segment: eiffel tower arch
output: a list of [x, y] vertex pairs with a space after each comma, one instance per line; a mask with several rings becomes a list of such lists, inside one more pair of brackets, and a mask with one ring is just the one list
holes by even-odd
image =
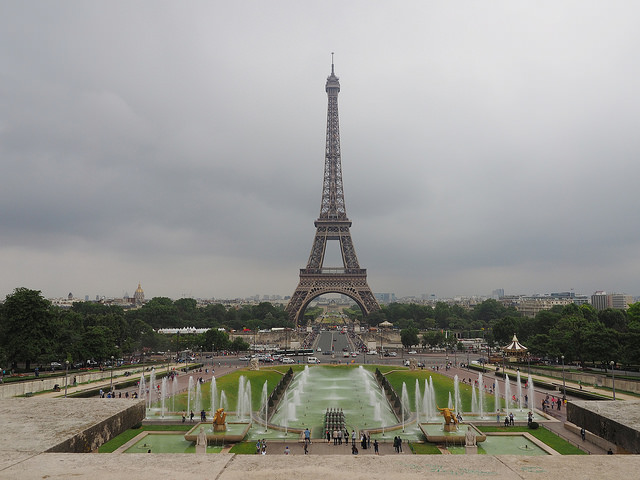
[[[329, 293], [337, 293], [345, 295], [354, 300], [365, 316], [372, 312], [381, 309], [368, 285], [366, 269], [360, 268], [350, 233], [351, 221], [347, 219], [342, 179], [338, 107], [339, 79], [335, 74], [332, 58], [331, 74], [327, 79], [325, 88], [328, 100], [325, 159], [322, 198], [319, 218], [315, 222], [316, 231], [306, 269], [300, 269], [300, 281], [286, 308], [290, 319], [297, 325], [310, 302], [321, 295]], [[327, 268], [323, 267], [328, 241], [338, 241], [343, 264], [342, 268]]]

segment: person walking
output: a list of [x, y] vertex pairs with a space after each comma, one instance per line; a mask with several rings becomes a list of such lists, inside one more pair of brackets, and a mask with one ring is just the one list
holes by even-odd
[[375, 455], [379, 455], [379, 445], [377, 439], [375, 439], [374, 442], [374, 451]]
[[584, 440], [585, 442], [586, 435], [586, 431], [584, 427], [582, 427], [580, 431], [581, 437], [583, 442]]
[[355, 445], [356, 435], [355, 430], [352, 429], [351, 435], [352, 445], [352, 446]]

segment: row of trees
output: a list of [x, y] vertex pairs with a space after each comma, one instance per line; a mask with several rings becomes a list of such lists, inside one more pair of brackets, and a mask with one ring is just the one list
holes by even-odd
[[[633, 304], [627, 311], [615, 309], [596, 310], [590, 305], [579, 305], [556, 306], [551, 309], [539, 312], [535, 318], [522, 317], [515, 309], [505, 307], [495, 300], [486, 300], [472, 309], [466, 310], [439, 302], [434, 309], [426, 306], [424, 311], [417, 306], [392, 304], [376, 313], [377, 319], [387, 319], [401, 328], [401, 339], [405, 346], [422, 344], [423, 346], [457, 348], [458, 344], [455, 333], [460, 333], [465, 337], [482, 336], [491, 347], [503, 346], [510, 341], [514, 333], [523, 344], [527, 346], [532, 355], [554, 359], [564, 355], [567, 362], [602, 364], [611, 361], [620, 362], [626, 365], [640, 365], [640, 303]], [[444, 335], [445, 328], [437, 328], [438, 325], [447, 325], [451, 335]], [[420, 339], [420, 330], [426, 331]]]
[[[90, 359], [100, 360], [145, 351], [173, 351], [185, 349], [211, 351], [228, 349], [241, 350], [247, 348], [245, 343], [230, 343], [228, 333], [217, 329], [235, 330], [281, 327], [293, 327], [284, 309], [267, 302], [228, 308], [218, 303], [198, 308], [194, 299], [173, 300], [163, 297], [153, 298], [140, 309], [126, 310], [120, 307], [88, 302], [77, 302], [69, 309], [56, 308], [37, 291], [18, 287], [0, 306], [0, 361], [2, 365], [24, 362], [28, 370], [32, 363], [45, 365], [52, 361], [68, 360], [73, 363]], [[483, 337], [490, 346], [501, 346], [509, 342], [514, 332], [533, 355], [555, 358], [564, 355], [567, 361], [603, 363], [613, 360], [629, 365], [640, 365], [640, 303], [633, 304], [627, 311], [610, 309], [597, 311], [588, 305], [557, 307], [541, 312], [533, 319], [522, 317], [516, 310], [490, 298], [470, 309], [440, 302], [433, 306], [392, 303], [363, 319], [358, 307], [344, 310], [349, 316], [374, 326], [387, 319], [400, 330], [403, 345], [457, 346], [456, 333], [464, 337]], [[206, 334], [177, 336], [157, 334], [154, 329], [173, 327], [212, 328]], [[321, 310], [308, 309], [304, 317], [317, 315]]]
[[[23, 363], [28, 371], [34, 366], [45, 366], [54, 361], [61, 362], [67, 360], [72, 364], [92, 359], [99, 361], [113, 357], [119, 358], [137, 352], [191, 350], [246, 350], [249, 346], [240, 339], [230, 342], [228, 333], [216, 329], [268, 328], [288, 325], [289, 321], [283, 309], [266, 302], [258, 305], [227, 309], [222, 305], [210, 305], [205, 308], [196, 308], [196, 301], [192, 299], [173, 300], [166, 298], [154, 298], [140, 309], [126, 310], [119, 306], [113, 306], [90, 302], [77, 302], [69, 309], [59, 308], [43, 297], [40, 291], [18, 288], [0, 304], [0, 365], [15, 368], [18, 363]], [[214, 329], [204, 334], [175, 336], [155, 333], [154, 329], [170, 327], [197, 327]]]

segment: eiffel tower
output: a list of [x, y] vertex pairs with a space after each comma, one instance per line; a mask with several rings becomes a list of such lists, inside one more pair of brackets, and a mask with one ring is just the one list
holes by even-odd
[[[328, 104], [323, 191], [319, 218], [315, 222], [316, 232], [306, 269], [300, 269], [300, 281], [286, 308], [290, 319], [297, 325], [310, 302], [321, 295], [329, 293], [338, 293], [346, 295], [356, 302], [365, 316], [380, 308], [367, 282], [366, 269], [360, 268], [350, 233], [351, 222], [346, 215], [342, 178], [338, 108], [339, 79], [335, 74], [332, 54], [331, 74], [327, 79], [325, 88], [328, 96]], [[328, 240], [339, 240], [343, 268], [323, 268], [323, 264]]]

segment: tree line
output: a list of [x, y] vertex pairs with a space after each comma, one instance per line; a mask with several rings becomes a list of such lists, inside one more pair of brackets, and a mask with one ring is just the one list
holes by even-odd
[[[40, 291], [17, 287], [0, 306], [0, 365], [16, 369], [18, 363], [24, 363], [27, 370], [31, 370], [34, 366], [48, 366], [52, 361], [61, 362], [68, 361], [73, 365], [92, 359], [98, 361], [130, 355], [134, 353], [163, 351], [167, 352], [187, 349], [209, 351], [231, 350], [235, 351], [248, 349], [248, 344], [240, 339], [231, 342], [227, 331], [236, 330], [292, 326], [283, 308], [264, 302], [257, 305], [246, 305], [228, 308], [220, 304], [214, 304], [198, 309], [194, 299], [173, 300], [162, 297], [153, 298], [139, 309], [125, 309], [120, 306], [91, 302], [74, 302], [71, 308], [62, 308], [54, 305], [42, 296]], [[158, 328], [180, 328], [184, 327], [207, 328], [213, 329], [203, 334], [175, 336], [156, 333]]]
[[[249, 346], [240, 340], [233, 344], [226, 331], [280, 327], [294, 327], [283, 307], [264, 302], [257, 305], [227, 306], [214, 303], [198, 309], [196, 300], [188, 298], [174, 300], [157, 296], [138, 309], [130, 309], [93, 302], [75, 302], [70, 309], [53, 306], [38, 290], [17, 287], [0, 306], [0, 365], [14, 367], [18, 362], [30, 369], [32, 365], [46, 365], [52, 361], [82, 362], [88, 359], [102, 360], [142, 352], [167, 352], [186, 349], [209, 351], [230, 350], [244, 350]], [[566, 362], [593, 363], [607, 363], [613, 361], [627, 365], [640, 365], [640, 303], [633, 304], [627, 311], [611, 309], [598, 311], [589, 305], [569, 305], [539, 312], [534, 318], [524, 317], [513, 308], [489, 298], [471, 308], [439, 302], [435, 306], [425, 305], [392, 303], [364, 318], [358, 307], [343, 310], [350, 318], [374, 327], [387, 320], [400, 330], [403, 344], [457, 348], [457, 337], [482, 337], [491, 346], [505, 346], [515, 333], [533, 355], [555, 359], [564, 354]], [[210, 328], [205, 334], [181, 336], [158, 334], [155, 329], [183, 327]], [[323, 312], [320, 308], [309, 308], [305, 314], [305, 322]]]
[[[514, 308], [505, 306], [495, 299], [488, 299], [470, 308], [439, 302], [434, 306], [426, 305], [392, 303], [369, 315], [364, 321], [371, 326], [376, 326], [383, 321], [388, 321], [401, 330], [401, 339], [404, 346], [420, 345], [434, 347], [458, 348], [457, 337], [472, 338], [482, 337], [491, 347], [504, 346], [509, 343], [515, 333], [520, 342], [529, 348], [532, 355], [555, 360], [564, 354], [565, 361], [586, 364], [607, 364], [611, 361], [629, 366], [640, 366], [640, 303], [632, 304], [628, 310], [611, 309], [597, 310], [589, 304], [558, 306], [540, 312], [533, 318], [523, 316]], [[350, 309], [348, 314], [356, 319], [360, 310]]]

